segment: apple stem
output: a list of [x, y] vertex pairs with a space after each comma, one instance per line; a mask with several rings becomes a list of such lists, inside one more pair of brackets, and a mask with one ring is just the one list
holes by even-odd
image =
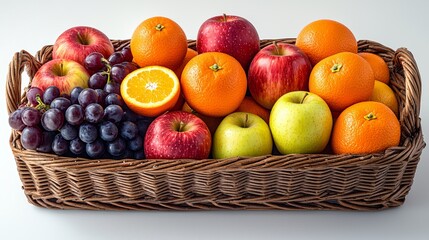
[[309, 94], [307, 91], [304, 96], [300, 102], [301, 105], [303, 103], [305, 99]]
[[225, 13], [223, 15], [223, 21], [226, 22], [227, 22], [227, 17]]
[[248, 126], [248, 115], [246, 112], [245, 118], [244, 125], [243, 123], [243, 128], [247, 128]]
[[216, 72], [222, 69], [222, 67], [220, 66], [216, 63], [211, 66], [209, 68], [215, 72]]
[[44, 103], [43, 102], [41, 98], [40, 94], [37, 94], [36, 96], [36, 100], [38, 104], [36, 107], [37, 110], [47, 110], [51, 107], [50, 106]]
[[183, 132], [184, 129], [182, 128], [184, 128], [186, 124], [182, 121], [180, 121], [179, 126], [178, 132]]
[[281, 55], [280, 50], [276, 41], [273, 41], [273, 43], [275, 47], [276, 51], [276, 55]]

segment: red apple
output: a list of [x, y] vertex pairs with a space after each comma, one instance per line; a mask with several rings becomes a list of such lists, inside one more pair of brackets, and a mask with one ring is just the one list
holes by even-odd
[[76, 62], [72, 60], [60, 59], [54, 59], [42, 65], [36, 73], [32, 80], [31, 85], [33, 87], [38, 87], [43, 91], [50, 86], [55, 86], [59, 88], [61, 94], [65, 94], [69, 95], [71, 91], [74, 87], [78, 87], [87, 88], [88, 84], [89, 75], [87, 71], [83, 66]]
[[53, 59], [61, 58], [66, 59], [70, 59], [75, 61], [83, 65], [84, 60], [88, 54], [94, 52], [98, 52], [102, 54], [106, 59], [114, 52], [114, 48], [111, 42], [107, 36], [103, 33], [95, 28], [84, 26], [78, 26], [69, 29], [62, 33], [57, 39], [53, 47], [53, 51], [52, 55]]
[[206, 124], [199, 118], [193, 114], [181, 111], [174, 111], [172, 112], [168, 112], [156, 118], [149, 126], [146, 133], [144, 143], [144, 149], [146, 158], [151, 159], [203, 159], [208, 158], [211, 147], [211, 134]]
[[274, 43], [265, 47], [258, 52], [253, 59], [249, 68], [248, 75], [248, 84], [249, 90], [252, 96], [259, 104], [268, 109], [271, 109], [278, 98], [287, 93], [293, 91], [303, 90], [304, 91], [308, 90], [308, 80], [312, 67], [308, 57], [297, 47], [291, 44], [283, 43]]
[[213, 17], [204, 22], [199, 29], [197, 37], [196, 46], [198, 53], [211, 52], [222, 52], [230, 55], [237, 59], [246, 71], [247, 70], [252, 59], [259, 50], [260, 49], [259, 36], [254, 26], [250, 22], [239, 16], [225, 15]]

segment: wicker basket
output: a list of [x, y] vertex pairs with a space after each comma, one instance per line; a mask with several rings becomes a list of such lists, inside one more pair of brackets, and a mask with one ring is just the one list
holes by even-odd
[[[421, 80], [416, 63], [411, 53], [405, 47], [395, 51], [374, 41], [360, 40], [359, 51], [376, 53], [388, 63], [391, 75], [391, 85], [398, 98], [399, 104], [401, 129], [401, 144], [397, 147], [390, 148], [381, 153], [365, 155], [298, 154], [286, 155], [274, 155], [246, 158], [191, 160], [187, 159], [175, 160], [139, 160], [127, 159], [121, 160], [103, 159], [95, 160], [80, 158], [61, 157], [53, 154], [46, 154], [23, 149], [20, 143], [20, 133], [12, 130], [10, 142], [25, 195], [30, 203], [41, 207], [59, 209], [125, 210], [201, 210], [224, 209], [271, 209], [294, 210], [304, 209], [369, 210], [385, 209], [402, 205], [411, 187], [419, 159], [425, 145], [419, 118], [421, 91]], [[25, 69], [31, 79], [42, 64], [51, 59], [52, 46], [45, 46], [34, 57], [25, 51], [17, 52], [10, 63], [6, 86], [8, 113], [12, 112], [26, 100], [21, 93], [21, 75]], [[113, 41], [116, 50], [129, 45], [129, 40]], [[281, 42], [294, 43], [295, 39], [276, 39]], [[261, 40], [261, 47], [265, 46], [273, 40]], [[195, 41], [189, 41], [189, 46], [195, 49]]]

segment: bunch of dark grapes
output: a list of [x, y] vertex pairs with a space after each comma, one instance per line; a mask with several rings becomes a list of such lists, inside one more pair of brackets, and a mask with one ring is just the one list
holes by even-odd
[[153, 119], [138, 115], [127, 108], [120, 94], [120, 84], [128, 73], [138, 68], [136, 64], [132, 62], [132, 56], [128, 47], [122, 50], [114, 53], [107, 60], [100, 53], [91, 53], [85, 60], [85, 66], [92, 74], [88, 82], [89, 88], [83, 89], [79, 87], [73, 88], [69, 96], [60, 96], [60, 90], [54, 86], [47, 88], [44, 92], [37, 88], [30, 88], [26, 95], [30, 106], [22, 107], [9, 115], [9, 123], [12, 128], [21, 132], [21, 143], [24, 148], [49, 153], [53, 152], [58, 155], [77, 156], [95, 158], [109, 158], [120, 159], [127, 158], [144, 159], [143, 141], [147, 128]]
[[120, 94], [120, 85], [125, 76], [138, 68], [138, 65], [132, 62], [133, 57], [130, 48], [126, 47], [119, 51], [115, 52], [106, 60], [101, 53], [95, 52], [88, 55], [84, 61], [84, 65], [87, 70], [92, 73], [89, 79], [88, 86], [93, 89], [101, 89], [108, 93], [113, 93]]

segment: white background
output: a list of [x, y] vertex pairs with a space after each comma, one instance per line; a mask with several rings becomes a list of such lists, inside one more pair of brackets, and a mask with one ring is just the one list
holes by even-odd
[[[17, 239], [172, 239], [429, 239], [429, 193], [428, 189], [429, 175], [428, 150], [423, 151], [411, 191], [408, 195], [404, 205], [398, 208], [375, 212], [301, 211], [225, 211], [203, 212], [178, 212], [74, 211], [51, 210], [35, 207], [28, 203], [23, 193], [13, 157], [8, 143], [10, 130], [7, 121], [5, 102], [0, 102], [1, 116], [0, 204], [0, 240]], [[429, 21], [427, 1], [376, 1], [371, 0], [349, 1], [322, 1], [312, 2], [304, 0], [294, 1], [228, 1], [224, 0], [204, 1], [165, 1], [159, 0], [145, 1], [84, 1], [80, 0], [56, 1], [27, 1], [15, 0], [0, 3], [0, 85], [4, 86], [9, 63], [14, 53], [24, 49], [34, 54], [44, 45], [53, 44], [57, 36], [70, 27], [81, 25], [96, 27], [112, 39], [128, 39], [137, 25], [145, 19], [157, 15], [169, 17], [179, 23], [185, 31], [189, 39], [195, 39], [199, 26], [210, 17], [224, 13], [242, 16], [254, 24], [261, 38], [272, 38], [295, 37], [303, 26], [314, 20], [328, 18], [342, 22], [353, 31], [357, 39], [371, 39], [393, 48], [406, 47], [414, 54], [420, 69], [423, 85], [421, 116], [424, 133], [428, 137], [429, 125], [428, 110], [425, 105], [429, 100], [427, 85], [429, 70], [429, 32], [427, 28]]]

